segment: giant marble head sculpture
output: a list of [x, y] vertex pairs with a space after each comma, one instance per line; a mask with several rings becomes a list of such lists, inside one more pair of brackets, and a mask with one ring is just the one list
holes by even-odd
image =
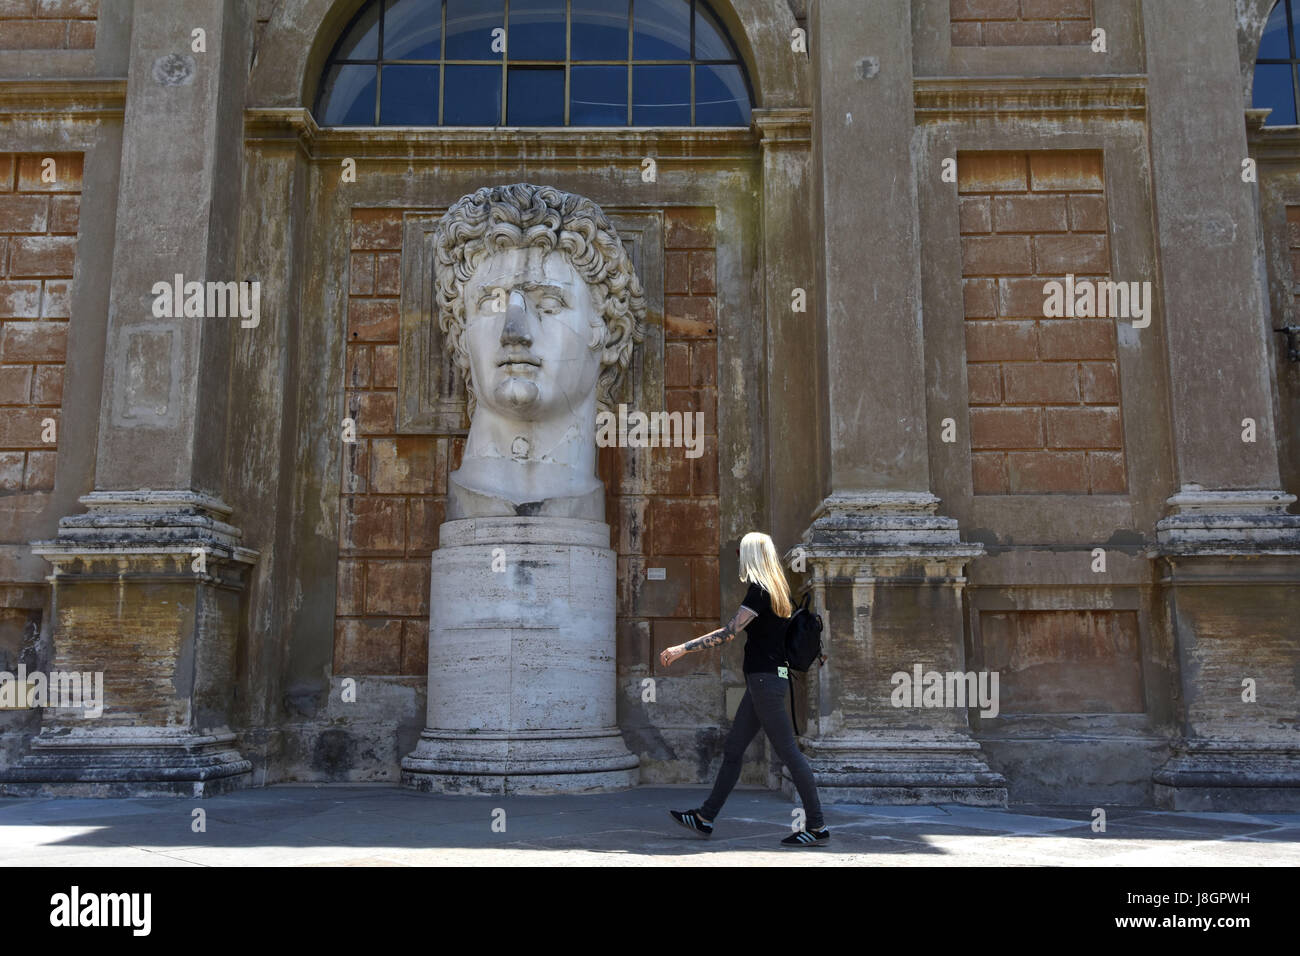
[[595, 474], [595, 433], [597, 408], [612, 409], [616, 387], [642, 334], [646, 308], [642, 288], [617, 233], [598, 206], [586, 198], [551, 188], [522, 183], [480, 189], [456, 202], [439, 222], [435, 234], [435, 290], [439, 324], [466, 385], [471, 424], [461, 468], [450, 477], [448, 518], [488, 515], [552, 515], [603, 520], [603, 487]]

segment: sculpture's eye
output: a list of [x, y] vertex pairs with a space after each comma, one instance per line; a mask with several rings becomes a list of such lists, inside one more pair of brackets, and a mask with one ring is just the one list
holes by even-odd
[[564, 309], [564, 303], [560, 299], [554, 296], [548, 295], [542, 297], [538, 303], [538, 311], [547, 315], [555, 315]]
[[492, 289], [485, 289], [481, 294], [477, 303], [479, 313], [504, 313], [508, 307], [508, 295], [502, 287]]

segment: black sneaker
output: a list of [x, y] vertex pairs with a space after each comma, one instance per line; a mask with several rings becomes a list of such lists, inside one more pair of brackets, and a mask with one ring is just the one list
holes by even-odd
[[826, 826], [819, 831], [801, 830], [782, 840], [781, 845], [789, 847], [823, 846], [829, 843], [830, 831]]
[[694, 832], [701, 838], [708, 838], [713, 832], [713, 825], [701, 816], [698, 809], [683, 811], [669, 810], [670, 814], [675, 821]]

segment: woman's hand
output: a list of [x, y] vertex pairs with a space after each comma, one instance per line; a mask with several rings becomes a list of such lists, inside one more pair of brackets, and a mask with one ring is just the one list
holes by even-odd
[[665, 666], [669, 666], [686, 654], [685, 649], [680, 645], [667, 648], [660, 654], [661, 663]]

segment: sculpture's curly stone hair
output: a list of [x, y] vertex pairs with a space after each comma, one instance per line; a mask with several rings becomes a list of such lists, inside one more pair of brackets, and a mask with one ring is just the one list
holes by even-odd
[[603, 321], [603, 329], [596, 329], [591, 348], [605, 351], [596, 390], [599, 407], [612, 411], [618, 381], [629, 364], [634, 343], [643, 340], [646, 308], [642, 287], [618, 235], [602, 210], [592, 200], [548, 186], [517, 184], [484, 187], [458, 200], [439, 221], [435, 230], [435, 292], [439, 323], [466, 386], [470, 416], [476, 406], [469, 357], [462, 335], [465, 327], [465, 285], [485, 258], [495, 251], [536, 246], [565, 253], [576, 272], [589, 284], [596, 311]]

